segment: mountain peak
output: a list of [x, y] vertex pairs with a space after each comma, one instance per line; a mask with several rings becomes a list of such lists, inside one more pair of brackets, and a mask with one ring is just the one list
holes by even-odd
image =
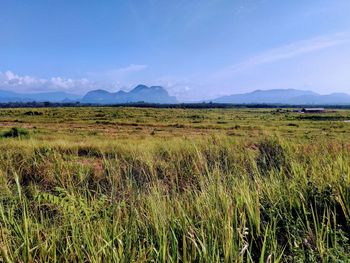
[[133, 90], [132, 88], [131, 92], [136, 92], [144, 90], [148, 90], [150, 88], [148, 86], [141, 84], [137, 85]]
[[111, 93], [107, 91], [102, 89], [98, 89], [94, 90], [88, 91], [87, 95], [89, 93], [94, 93], [98, 94], [98, 93], [102, 94], [106, 94]]
[[112, 104], [135, 103], [135, 102], [158, 103], [177, 103], [176, 98], [169, 95], [167, 91], [161, 86], [153, 86], [149, 87], [145, 85], [140, 84], [128, 92], [123, 91], [119, 91], [115, 93], [110, 93], [106, 91], [102, 90], [93, 93], [89, 92], [83, 97], [82, 102], [89, 103]]

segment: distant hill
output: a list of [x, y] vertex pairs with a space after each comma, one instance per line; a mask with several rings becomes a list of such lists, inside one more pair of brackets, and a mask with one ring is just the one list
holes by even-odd
[[96, 90], [88, 92], [82, 99], [81, 102], [84, 103], [110, 104], [128, 103], [137, 102], [158, 103], [162, 104], [177, 103], [177, 101], [175, 97], [169, 95], [167, 91], [163, 87], [157, 86], [153, 86], [149, 87], [145, 85], [139, 85], [134, 88], [130, 92], [120, 91], [113, 93], [103, 90]]
[[68, 93], [64, 92], [57, 92], [37, 93], [33, 93], [29, 94], [19, 93], [1, 90], [0, 91], [0, 102], [4, 103], [11, 102], [28, 102], [32, 101], [41, 102], [47, 101], [52, 102], [76, 101], [81, 97], [78, 95]]
[[218, 103], [245, 104], [261, 104], [263, 103], [270, 104], [310, 105], [350, 105], [350, 95], [343, 93], [334, 93], [327, 95], [321, 95], [311, 91], [298, 90], [294, 89], [273, 89], [271, 90], [258, 90], [248, 93], [225, 96], [214, 99], [213, 102]]

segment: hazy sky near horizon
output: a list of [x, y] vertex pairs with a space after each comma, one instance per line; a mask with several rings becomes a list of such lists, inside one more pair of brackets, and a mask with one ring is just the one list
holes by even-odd
[[127, 0], [123, 1], [71, 0], [0, 0], [0, 89], [19, 92], [65, 91], [71, 93], [82, 94], [89, 90], [101, 88], [111, 91], [126, 90], [140, 83], [151, 85], [162, 85], [181, 100], [192, 100], [209, 99], [222, 95], [246, 92], [261, 89], [290, 88], [312, 90], [320, 93], [343, 92], [350, 93], [350, 0], [192, 0]]

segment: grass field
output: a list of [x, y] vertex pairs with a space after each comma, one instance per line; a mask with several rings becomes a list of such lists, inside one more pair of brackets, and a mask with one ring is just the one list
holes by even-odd
[[0, 109], [0, 262], [350, 262], [350, 122], [350, 110], [331, 111], [321, 114], [299, 114], [286, 109], [173, 109], [97, 108], [66, 108]]

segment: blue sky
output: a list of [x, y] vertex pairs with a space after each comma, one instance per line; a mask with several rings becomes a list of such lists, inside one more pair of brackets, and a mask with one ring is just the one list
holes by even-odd
[[127, 0], [123, 1], [71, 0], [0, 0], [0, 89], [19, 92], [64, 91], [81, 94], [93, 89], [102, 88], [110, 91], [127, 90], [137, 84], [162, 85], [181, 100], [192, 100], [213, 98], [222, 95], [246, 92], [258, 89], [291, 88], [312, 90], [321, 93], [350, 92], [350, 0], [344, 0], [192, 0]]

